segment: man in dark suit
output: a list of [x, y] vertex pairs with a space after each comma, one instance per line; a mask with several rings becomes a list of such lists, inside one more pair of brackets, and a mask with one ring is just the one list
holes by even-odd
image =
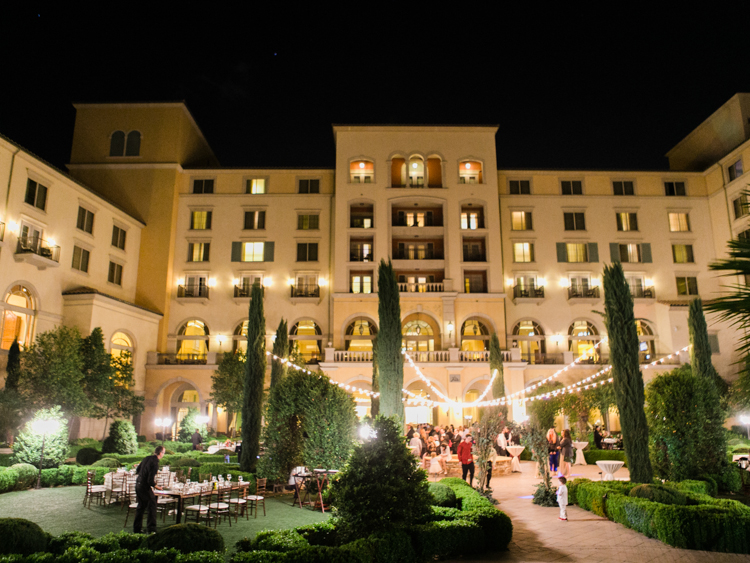
[[136, 473], [138, 476], [136, 480], [136, 495], [138, 504], [135, 515], [133, 532], [137, 534], [142, 532], [142, 523], [144, 511], [148, 510], [147, 525], [147, 533], [156, 533], [157, 514], [157, 499], [151, 487], [161, 490], [161, 487], [156, 486], [155, 478], [159, 468], [159, 461], [164, 455], [164, 446], [156, 446], [154, 454], [144, 458], [137, 468]]
[[201, 443], [202, 445], [202, 437], [198, 429], [196, 429], [191, 439], [192, 445], [192, 449], [195, 450], [202, 450]]

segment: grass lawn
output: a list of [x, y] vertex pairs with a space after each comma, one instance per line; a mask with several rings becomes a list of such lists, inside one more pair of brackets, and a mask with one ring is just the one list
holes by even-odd
[[[69, 531], [78, 531], [87, 532], [96, 537], [123, 530], [127, 508], [122, 511], [120, 505], [101, 506], [93, 504], [90, 509], [84, 508], [82, 502], [85, 492], [85, 487], [68, 487], [12, 492], [0, 495], [0, 516], [23, 518], [37, 523], [44, 530], [54, 535]], [[226, 546], [229, 551], [233, 551], [235, 542], [244, 537], [253, 538], [260, 530], [271, 529], [286, 529], [326, 520], [331, 515], [306, 508], [301, 509], [291, 505], [291, 494], [266, 499], [266, 517], [261, 510], [257, 519], [251, 516], [249, 521], [242, 517], [230, 527], [227, 521], [219, 522], [218, 529], [224, 537]], [[158, 521], [158, 529], [174, 524], [174, 518], [167, 517], [167, 522], [163, 523], [159, 514]], [[133, 511], [131, 511], [127, 530], [132, 533]]]

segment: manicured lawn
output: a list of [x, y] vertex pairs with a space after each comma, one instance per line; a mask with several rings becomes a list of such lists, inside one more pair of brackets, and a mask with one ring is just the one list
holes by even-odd
[[[0, 495], [0, 516], [24, 518], [38, 524], [46, 531], [54, 535], [67, 531], [78, 531], [87, 532], [97, 537], [113, 532], [122, 531], [125, 520], [126, 509], [122, 510], [119, 505], [100, 506], [92, 503], [91, 509], [84, 508], [82, 502], [85, 491], [84, 487], [62, 487], [58, 488], [13, 492]], [[300, 509], [291, 505], [291, 494], [266, 499], [266, 517], [262, 511], [256, 520], [252, 515], [249, 521], [242, 518], [236, 524], [233, 520], [231, 528], [226, 521], [220, 523], [217, 528], [223, 534], [227, 548], [233, 552], [235, 542], [244, 537], [253, 538], [260, 530], [271, 529], [285, 529], [304, 525], [329, 519], [329, 513], [314, 512], [308, 508]], [[174, 524], [174, 520], [168, 517], [165, 525], [159, 514], [158, 529]], [[131, 511], [127, 531], [132, 532], [133, 511]]]

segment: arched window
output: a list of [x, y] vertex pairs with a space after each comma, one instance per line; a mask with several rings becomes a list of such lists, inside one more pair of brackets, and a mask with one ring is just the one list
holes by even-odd
[[136, 131], [130, 131], [127, 136], [127, 140], [125, 150], [125, 156], [139, 156], [140, 152], [141, 136], [140, 132]]
[[31, 342], [35, 317], [35, 305], [30, 291], [22, 285], [14, 285], [6, 295], [2, 320], [2, 326], [1, 349], [9, 350], [14, 340], [19, 342], [22, 347], [28, 346]]
[[291, 328], [289, 339], [294, 342], [289, 343], [297, 346], [301, 354], [307, 363], [314, 363], [318, 361], [320, 357], [321, 350], [322, 332], [318, 324], [314, 320], [306, 319], [298, 322]]
[[238, 324], [233, 333], [232, 342], [232, 348], [233, 354], [240, 350], [245, 353], [247, 353], [247, 339], [248, 325], [249, 321], [245, 320]]
[[442, 159], [438, 157], [429, 157], [427, 160], [427, 180], [429, 188], [442, 188]]
[[532, 320], [520, 320], [513, 328], [511, 338], [512, 346], [520, 349], [521, 353], [521, 359], [532, 364], [540, 364], [545, 362], [546, 356], [546, 343], [544, 330], [538, 323]]
[[653, 330], [648, 323], [642, 320], [635, 320], [639, 342], [639, 359], [641, 364], [653, 361], [655, 356], [655, 338]]
[[373, 341], [377, 333], [377, 328], [373, 322], [365, 317], [360, 317], [353, 320], [347, 327], [345, 335], [345, 350], [352, 351], [360, 351], [371, 352]]
[[593, 323], [583, 320], [573, 322], [568, 329], [569, 351], [572, 351], [576, 357], [585, 356], [587, 359], [583, 362], [590, 363], [598, 363], [599, 359], [599, 354], [594, 348], [596, 344], [600, 339], [598, 330]]
[[400, 156], [392, 158], [391, 163], [391, 188], [402, 188], [406, 186], [406, 159]]
[[408, 170], [410, 187], [424, 187], [425, 183], [425, 171], [424, 160], [420, 157], [411, 157], [409, 163]]
[[132, 340], [126, 333], [119, 331], [114, 333], [111, 339], [110, 350], [111, 357], [118, 357], [126, 353], [129, 353], [131, 357], [131, 362], [134, 351]]
[[125, 133], [122, 131], [116, 131], [111, 135], [110, 144], [110, 149], [109, 156], [123, 156], [125, 152]]
[[461, 161], [459, 165], [459, 184], [483, 184], [482, 167], [482, 162], [471, 160]]
[[350, 162], [350, 179], [351, 183], [372, 183], [374, 180], [374, 165], [372, 161], [363, 159]]
[[416, 319], [404, 323], [402, 327], [402, 334], [403, 336], [402, 345], [408, 351], [413, 351], [426, 352], [435, 350], [435, 340], [433, 327], [424, 320]]
[[490, 331], [486, 325], [481, 321], [477, 319], [468, 319], [463, 324], [461, 330], [461, 351], [482, 351], [489, 350]]
[[179, 328], [177, 340], [177, 361], [183, 363], [196, 363], [205, 362], [209, 348], [209, 330], [205, 323], [197, 319], [190, 319]]

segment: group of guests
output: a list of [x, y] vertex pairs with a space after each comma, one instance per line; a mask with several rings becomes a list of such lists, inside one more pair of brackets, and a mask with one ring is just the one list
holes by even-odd
[[573, 459], [573, 442], [570, 429], [564, 429], [559, 436], [554, 428], [550, 428], [546, 436], [548, 444], [550, 471], [554, 474], [558, 473], [566, 478], [570, 478], [571, 466]]

